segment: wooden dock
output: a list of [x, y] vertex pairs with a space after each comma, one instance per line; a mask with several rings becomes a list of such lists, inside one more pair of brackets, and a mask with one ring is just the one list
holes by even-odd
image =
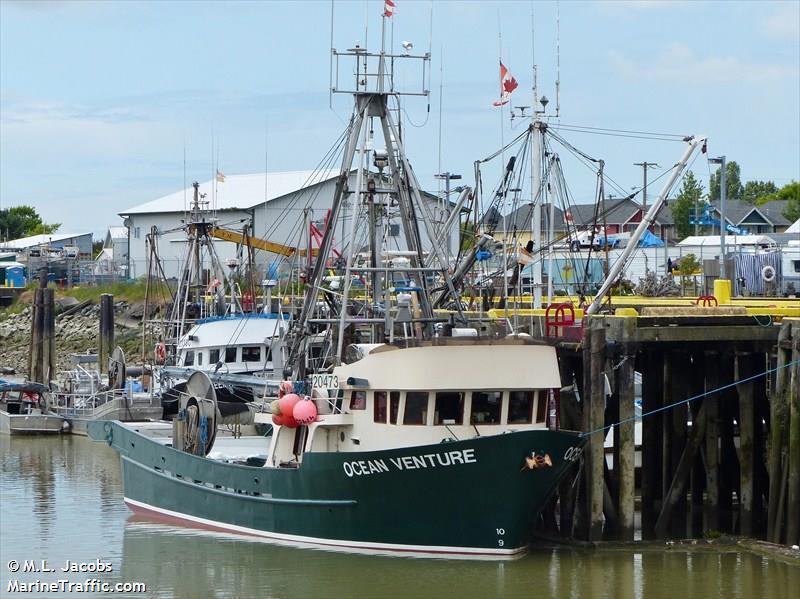
[[[795, 307], [789, 303], [771, 315], [749, 314], [742, 306], [621, 308], [613, 315], [588, 316], [570, 325], [548, 327], [541, 315], [523, 314], [532, 318], [531, 333], [536, 336], [547, 329], [558, 347], [563, 381], [574, 380], [578, 395], [563, 394], [559, 402], [561, 427], [584, 430], [591, 438], [583, 463], [576, 467], [576, 484], [565, 483], [540, 524], [547, 533], [592, 541], [606, 539], [633, 540], [636, 535], [634, 507], [638, 499], [641, 516], [638, 530], [642, 539], [675, 539], [731, 533], [792, 545], [800, 542], [800, 318], [783, 317], [782, 313]], [[634, 447], [634, 371], [642, 375], [641, 448]], [[614, 432], [612, 467], [608, 468], [603, 450], [607, 427]], [[637, 484], [635, 452], [641, 451], [641, 471]], [[606, 376], [611, 385], [611, 395], [606, 397]]]

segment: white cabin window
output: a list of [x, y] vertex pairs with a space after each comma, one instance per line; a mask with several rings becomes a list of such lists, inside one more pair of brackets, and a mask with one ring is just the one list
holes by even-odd
[[350, 406], [350, 410], [366, 410], [366, 391], [354, 391], [351, 393]]
[[211, 364], [215, 364], [219, 362], [220, 356], [220, 350], [218, 349], [211, 349], [209, 352], [209, 363]]
[[427, 424], [428, 403], [428, 392], [416, 392], [410, 391], [406, 393], [405, 408], [403, 418], [403, 424], [414, 425], [423, 425]]
[[539, 423], [545, 422], [546, 417], [547, 413], [548, 399], [549, 399], [548, 394], [538, 391], [536, 394], [537, 403], [536, 412], [536, 422]]
[[190, 350], [185, 353], [184, 362], [184, 366], [190, 366], [194, 365], [195, 352], [192, 350]]
[[532, 422], [534, 402], [534, 391], [511, 391], [509, 395], [509, 401], [508, 424], [528, 424]]
[[387, 423], [387, 392], [383, 391], [376, 391], [374, 394], [374, 422], [379, 423]]
[[472, 404], [470, 420], [470, 424], [479, 424], [483, 425], [492, 424], [500, 424], [501, 418], [503, 393], [500, 391], [489, 391], [485, 392], [472, 392]]
[[198, 351], [197, 354], [197, 364], [199, 365], [203, 365], [203, 356], [204, 352], [200, 351]]
[[399, 409], [400, 399], [400, 393], [396, 391], [392, 391], [390, 394], [390, 424], [396, 424]]
[[225, 363], [237, 362], [237, 347], [225, 347]]
[[246, 346], [242, 348], [242, 362], [260, 362], [261, 358], [261, 346]]
[[460, 425], [463, 423], [464, 401], [464, 392], [438, 392], [435, 396], [434, 425], [452, 424]]

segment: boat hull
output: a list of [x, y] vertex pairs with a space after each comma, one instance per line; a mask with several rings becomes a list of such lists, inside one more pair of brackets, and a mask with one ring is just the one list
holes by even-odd
[[[361, 552], [496, 558], [509, 558], [524, 552], [528, 547], [532, 522], [581, 451], [584, 441], [578, 434], [543, 430], [525, 431], [419, 447], [355, 453], [306, 453], [300, 468], [269, 468], [220, 463], [174, 450], [115, 423], [90, 423], [89, 432], [94, 439], [105, 439], [121, 453], [125, 501], [134, 511], [212, 529], [247, 534], [282, 543]], [[552, 462], [531, 469], [526, 459], [535, 454]]]
[[13, 414], [0, 410], [0, 434], [18, 435], [58, 434], [68, 431], [68, 426], [65, 428], [65, 421], [62, 417], [51, 414]]

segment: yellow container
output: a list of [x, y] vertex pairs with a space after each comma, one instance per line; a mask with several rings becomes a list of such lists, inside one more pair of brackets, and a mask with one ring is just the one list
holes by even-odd
[[714, 281], [714, 295], [720, 305], [727, 305], [731, 303], [731, 281], [726, 279], [718, 279]]

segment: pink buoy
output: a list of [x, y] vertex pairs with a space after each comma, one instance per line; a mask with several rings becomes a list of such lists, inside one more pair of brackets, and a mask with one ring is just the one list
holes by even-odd
[[272, 417], [272, 421], [274, 425], [281, 426], [285, 426], [286, 416], [280, 414], [275, 414], [273, 413]]
[[295, 404], [292, 414], [296, 421], [301, 424], [309, 424], [315, 421], [317, 417], [317, 409], [315, 403], [308, 398], [306, 398]]
[[292, 416], [284, 415], [283, 418], [283, 425], [287, 428], [296, 428], [299, 426], [298, 423]]
[[302, 399], [298, 394], [290, 393], [285, 395], [279, 399], [279, 405], [280, 413], [286, 416], [292, 418], [294, 406]]

